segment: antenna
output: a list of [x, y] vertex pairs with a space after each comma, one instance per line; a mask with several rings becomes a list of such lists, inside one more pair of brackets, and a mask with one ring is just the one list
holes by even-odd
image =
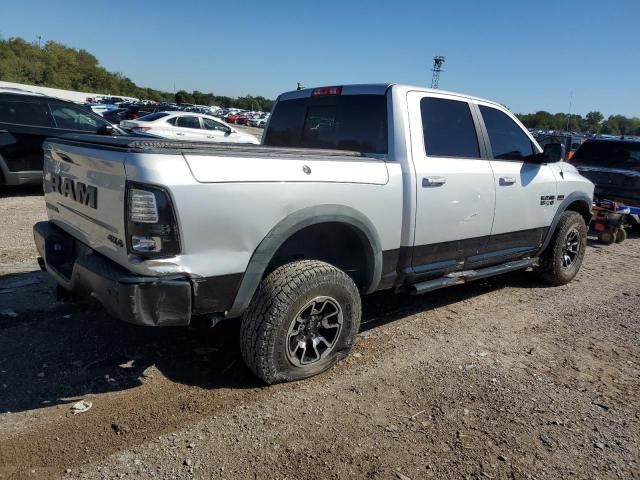
[[433, 58], [434, 64], [432, 71], [433, 73], [431, 85], [431, 88], [438, 89], [439, 80], [440, 74], [443, 70], [442, 67], [445, 61], [445, 57], [438, 55]]

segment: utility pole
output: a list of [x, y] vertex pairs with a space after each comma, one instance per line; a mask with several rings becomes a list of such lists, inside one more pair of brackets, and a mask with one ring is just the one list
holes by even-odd
[[39, 35], [35, 38], [37, 38], [37, 44], [39, 50], [41, 47], [41, 36]]
[[572, 106], [573, 98], [573, 90], [571, 90], [570, 95], [569, 110], [567, 118], [567, 124], [566, 131], [569, 131], [569, 126], [571, 115]]
[[433, 72], [431, 86], [432, 89], [438, 89], [439, 80], [440, 74], [443, 70], [442, 67], [445, 61], [445, 57], [438, 55], [433, 58], [434, 64], [432, 71]]

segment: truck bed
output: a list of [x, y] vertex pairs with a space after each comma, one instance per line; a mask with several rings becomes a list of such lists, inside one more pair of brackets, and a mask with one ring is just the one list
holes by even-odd
[[70, 134], [56, 139], [56, 143], [83, 146], [90, 146], [103, 149], [116, 150], [137, 153], [181, 154], [183, 153], [233, 156], [278, 157], [306, 157], [316, 159], [334, 159], [342, 157], [347, 157], [353, 160], [360, 158], [368, 161], [374, 159], [361, 152], [342, 150], [278, 147], [248, 144], [231, 144], [204, 142], [184, 142], [165, 139], [145, 138], [138, 136], [110, 136], [87, 134]]

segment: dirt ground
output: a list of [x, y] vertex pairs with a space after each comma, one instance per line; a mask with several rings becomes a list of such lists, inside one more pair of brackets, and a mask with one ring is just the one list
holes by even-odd
[[[37, 270], [30, 226], [46, 215], [39, 189], [12, 189], [0, 195], [0, 478], [260, 479], [264, 478], [471, 479], [640, 478], [640, 238], [634, 236], [622, 244], [604, 247], [590, 242], [582, 271], [572, 284], [552, 289], [539, 284], [527, 271], [412, 298], [381, 293], [364, 299], [364, 326], [351, 356], [328, 373], [304, 382], [264, 388], [244, 368], [238, 351], [238, 322], [230, 321], [210, 330], [141, 328], [114, 321], [92, 302], [67, 304], [56, 301], [52, 282]], [[74, 416], [70, 406], [82, 399], [92, 402], [92, 409]]]

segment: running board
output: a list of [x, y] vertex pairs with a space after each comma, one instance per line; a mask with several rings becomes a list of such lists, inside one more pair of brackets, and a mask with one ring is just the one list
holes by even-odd
[[499, 265], [479, 269], [454, 272], [442, 277], [414, 284], [409, 286], [409, 293], [413, 295], [418, 295], [442, 288], [455, 285], [463, 284], [471, 281], [485, 278], [538, 265], [540, 260], [536, 257], [506, 263]]

